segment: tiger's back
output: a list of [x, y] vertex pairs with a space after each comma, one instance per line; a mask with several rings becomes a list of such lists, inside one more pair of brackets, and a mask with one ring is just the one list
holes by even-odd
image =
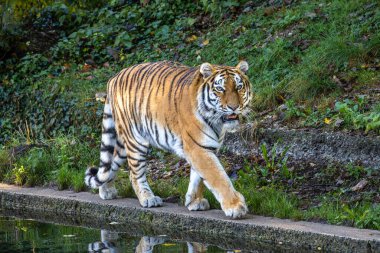
[[[189, 97], [194, 96], [194, 88], [191, 84], [197, 81], [193, 79], [196, 72], [196, 68], [191, 68], [177, 63], [167, 62], [159, 62], [155, 63], [148, 63], [137, 65], [123, 70], [108, 82], [108, 100], [112, 110], [117, 132], [122, 133], [125, 138], [132, 139], [139, 135], [146, 140], [152, 145], [159, 148], [174, 152], [182, 157], [180, 150], [182, 124], [191, 121], [191, 106], [195, 106], [190, 102]], [[144, 140], [135, 140], [141, 143]]]
[[248, 63], [242, 62], [236, 67], [220, 66], [204, 63], [199, 67], [191, 68], [174, 62], [156, 62], [136, 65], [121, 71], [108, 82], [107, 89], [107, 97], [104, 110], [101, 149], [101, 160], [99, 168], [91, 168], [86, 171], [86, 184], [94, 188], [99, 188], [100, 198], [107, 199], [116, 197], [116, 191], [113, 181], [120, 166], [127, 160], [130, 171], [130, 178], [134, 189], [141, 205], [147, 207], [162, 206], [162, 200], [151, 191], [146, 179], [146, 153], [151, 145], [175, 153], [188, 161], [192, 165], [189, 188], [186, 197], [186, 204], [189, 210], [205, 210], [209, 208], [207, 200], [203, 198], [203, 183], [207, 186], [215, 195], [227, 215], [235, 218], [243, 216], [247, 210], [243, 196], [234, 189], [222, 166], [216, 156], [215, 151], [220, 147], [225, 131], [234, 130], [238, 124], [238, 115], [244, 113], [251, 98], [250, 85], [245, 73], [248, 69]]

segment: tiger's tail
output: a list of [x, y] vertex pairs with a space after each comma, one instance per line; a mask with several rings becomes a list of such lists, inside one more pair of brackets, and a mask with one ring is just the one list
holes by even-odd
[[[125, 160], [125, 153], [124, 146], [117, 140], [117, 136], [115, 128], [115, 124], [112, 113], [111, 107], [107, 100], [104, 109], [102, 124], [102, 132], [100, 152], [100, 163], [99, 167], [90, 167], [86, 170], [85, 175], [85, 181], [86, 185], [94, 189], [98, 188], [104, 184], [110, 182], [114, 179], [119, 168]], [[123, 156], [122, 159], [119, 157]]]

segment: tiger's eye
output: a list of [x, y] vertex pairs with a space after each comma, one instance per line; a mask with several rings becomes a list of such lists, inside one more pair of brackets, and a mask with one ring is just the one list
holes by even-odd
[[214, 88], [216, 89], [215, 90], [219, 92], [225, 91], [224, 90], [222, 87], [218, 86]]

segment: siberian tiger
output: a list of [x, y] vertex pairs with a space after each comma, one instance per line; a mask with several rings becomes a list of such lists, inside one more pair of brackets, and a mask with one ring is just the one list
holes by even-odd
[[122, 164], [127, 160], [130, 173], [131, 183], [140, 203], [144, 207], [154, 207], [163, 205], [160, 197], [154, 195], [148, 184], [146, 176], [146, 154], [151, 145], [164, 150], [172, 152], [188, 161], [191, 166], [190, 181], [185, 200], [185, 204], [189, 210], [209, 210], [209, 203], [203, 196], [203, 184], [209, 188], [219, 202], [226, 216], [234, 218], [241, 218], [247, 213], [247, 209], [244, 197], [238, 192], [234, 188], [215, 153], [220, 147], [226, 132], [231, 132], [236, 130], [239, 124], [239, 115], [247, 113], [251, 97], [251, 90], [250, 83], [246, 75], [248, 68], [248, 62], [242, 61], [235, 67], [215, 65], [204, 63], [198, 67], [188, 67], [177, 63], [164, 61], [153, 63], [144, 63], [124, 69], [108, 81], [107, 90], [107, 96], [104, 108], [100, 154], [100, 166], [86, 169], [85, 183], [92, 188], [99, 188], [99, 194], [102, 199], [111, 199], [117, 197], [117, 192], [113, 183], [117, 172]]

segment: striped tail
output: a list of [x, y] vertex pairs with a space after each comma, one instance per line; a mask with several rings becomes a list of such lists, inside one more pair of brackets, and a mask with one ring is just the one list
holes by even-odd
[[117, 137], [115, 127], [115, 123], [113, 119], [111, 107], [107, 102], [104, 107], [103, 119], [102, 124], [102, 133], [100, 153], [100, 163], [99, 168], [91, 167], [86, 170], [85, 177], [85, 181], [86, 185], [94, 189], [98, 188], [104, 184], [110, 182], [115, 178], [116, 174], [120, 167], [126, 160], [126, 153], [124, 147], [120, 141], [117, 141]]

